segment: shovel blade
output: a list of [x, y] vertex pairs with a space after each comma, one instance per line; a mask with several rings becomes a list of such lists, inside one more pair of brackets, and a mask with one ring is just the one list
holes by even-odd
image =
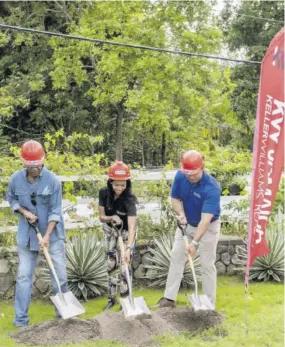
[[63, 292], [61, 296], [59, 293], [54, 296], [50, 297], [53, 303], [56, 307], [61, 315], [63, 319], [66, 319], [74, 317], [81, 314], [85, 313], [85, 309], [70, 290], [69, 292], [64, 293]]
[[145, 302], [144, 298], [142, 297], [133, 298], [133, 301], [128, 297], [124, 298], [120, 298], [120, 302], [124, 313], [125, 319], [130, 320], [136, 318], [149, 318], [151, 317], [151, 313]]
[[197, 295], [193, 294], [191, 295], [187, 295], [188, 299], [190, 302], [194, 310], [194, 311], [205, 310], [214, 310], [214, 306], [207, 295]]

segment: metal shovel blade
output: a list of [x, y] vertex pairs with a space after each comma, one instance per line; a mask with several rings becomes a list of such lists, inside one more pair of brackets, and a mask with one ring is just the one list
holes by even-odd
[[205, 310], [214, 310], [214, 306], [211, 302], [208, 296], [203, 294], [204, 295], [199, 295], [193, 294], [191, 295], [187, 295], [188, 298], [194, 310], [194, 311]]
[[54, 296], [50, 297], [54, 305], [55, 305], [63, 319], [66, 319], [74, 317], [81, 314], [85, 313], [85, 309], [76, 298], [72, 292], [68, 290], [68, 292], [62, 294], [58, 293]]
[[151, 313], [143, 297], [139, 297], [130, 299], [130, 297], [125, 297], [127, 298], [120, 298], [120, 303], [121, 303], [125, 318], [130, 320], [134, 318], [149, 318], [151, 317]]

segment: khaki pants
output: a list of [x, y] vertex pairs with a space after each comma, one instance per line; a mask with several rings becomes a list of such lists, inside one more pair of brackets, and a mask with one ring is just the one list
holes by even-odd
[[[207, 295], [215, 307], [216, 293], [216, 282], [217, 278], [215, 265], [217, 244], [218, 242], [220, 231], [220, 221], [218, 220], [209, 225], [208, 229], [202, 238], [199, 243], [199, 248], [200, 260], [202, 271], [202, 292]], [[185, 263], [187, 259], [185, 252], [185, 245], [181, 230], [177, 228], [175, 236], [174, 243], [171, 255], [171, 261], [167, 279], [166, 288], [165, 287], [164, 297], [175, 301], [179, 290], [183, 274]], [[190, 242], [193, 239], [198, 228], [187, 225], [186, 234]]]

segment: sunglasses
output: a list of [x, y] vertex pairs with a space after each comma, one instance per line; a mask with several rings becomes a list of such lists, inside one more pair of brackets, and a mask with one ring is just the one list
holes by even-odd
[[31, 194], [31, 202], [33, 206], [36, 206], [37, 204], [36, 200], [36, 196], [35, 192]]

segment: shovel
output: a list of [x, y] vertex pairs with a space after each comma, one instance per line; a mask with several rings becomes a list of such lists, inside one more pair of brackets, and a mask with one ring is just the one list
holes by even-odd
[[[67, 319], [85, 313], [85, 309], [76, 298], [73, 293], [69, 291], [65, 293], [62, 293], [61, 288], [58, 277], [56, 273], [51, 259], [47, 248], [43, 246], [43, 252], [49, 267], [56, 282], [58, 289], [58, 293], [55, 295], [50, 297], [54, 305], [55, 305], [63, 319]], [[31, 224], [37, 235], [38, 240], [40, 241], [42, 240], [42, 236], [38, 228], [35, 224]]]
[[193, 307], [194, 311], [205, 310], [214, 310], [214, 307], [210, 300], [208, 296], [204, 294], [202, 295], [198, 295], [198, 287], [196, 275], [194, 266], [193, 261], [191, 256], [187, 251], [189, 243], [185, 232], [188, 224], [182, 225], [178, 222], [178, 227], [179, 227], [182, 233], [184, 240], [185, 244], [185, 248], [187, 252], [188, 259], [193, 276], [194, 283], [195, 287], [195, 293], [191, 295], [187, 295], [188, 299]]
[[117, 230], [118, 234], [118, 239], [121, 256], [121, 261], [124, 267], [125, 275], [129, 292], [128, 297], [124, 298], [120, 298], [120, 302], [126, 319], [130, 320], [134, 318], [150, 317], [151, 313], [145, 302], [144, 298], [142, 297], [133, 298], [132, 291], [132, 284], [127, 263], [125, 261], [125, 246], [122, 237], [121, 232], [123, 225], [122, 223], [120, 228], [117, 228], [113, 225]]

